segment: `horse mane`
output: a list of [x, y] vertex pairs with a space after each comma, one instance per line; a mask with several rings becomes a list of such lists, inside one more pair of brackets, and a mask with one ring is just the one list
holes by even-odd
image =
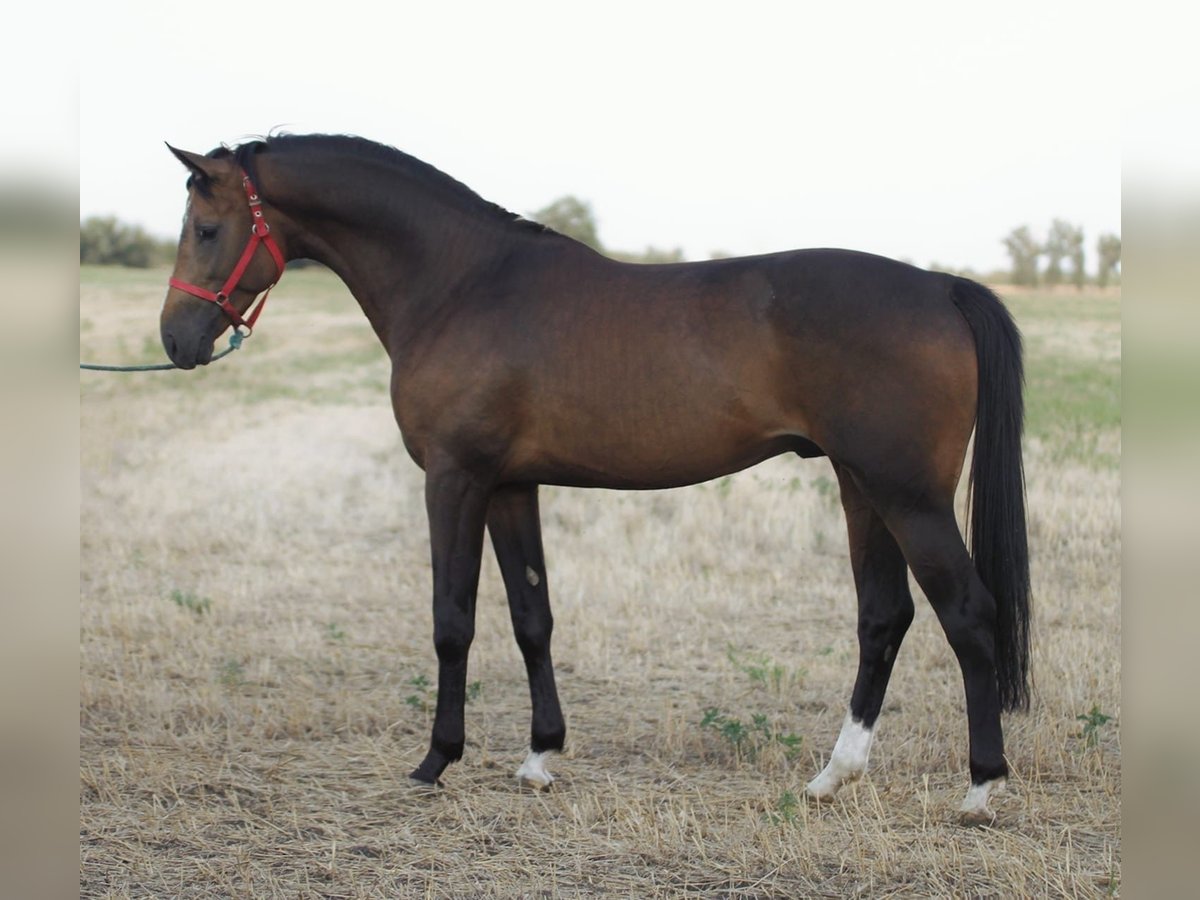
[[493, 217], [497, 220], [540, 233], [558, 234], [553, 229], [519, 215], [483, 198], [470, 188], [431, 165], [394, 147], [354, 135], [342, 134], [311, 134], [297, 135], [282, 133], [257, 137], [233, 146], [223, 145], [206, 154], [213, 158], [233, 158], [257, 184], [256, 157], [262, 153], [290, 154], [312, 152], [381, 163], [394, 168], [398, 174], [419, 184], [461, 208]]

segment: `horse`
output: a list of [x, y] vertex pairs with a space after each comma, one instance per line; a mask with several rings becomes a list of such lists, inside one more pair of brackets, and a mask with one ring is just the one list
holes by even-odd
[[[433, 642], [438, 665], [436, 709], [428, 753], [410, 776], [418, 785], [439, 786], [445, 768], [463, 756], [466, 676], [485, 528], [490, 533], [528, 678], [532, 712], [529, 750], [516, 776], [532, 786], [549, 786], [548, 755], [564, 748], [565, 728], [550, 654], [553, 625], [539, 519], [539, 485], [654, 490], [705, 482], [783, 453], [829, 458], [839, 483], [858, 605], [859, 666], [842, 727], [826, 766], [806, 785], [805, 795], [821, 803], [864, 773], [893, 664], [914, 614], [908, 569], [928, 599], [960, 666], [966, 699], [970, 783], [958, 815], [971, 825], [994, 821], [988, 798], [1008, 777], [1000, 712], [1029, 708], [1030, 588], [1021, 443], [1024, 385], [1021, 336], [1002, 300], [980, 283], [861, 252], [824, 248], [673, 264], [625, 264], [494, 204], [424, 161], [359, 136], [273, 135], [201, 154], [167, 147], [188, 170], [186, 217], [159, 324], [166, 354], [182, 370], [209, 363], [214, 341], [229, 328], [248, 334], [288, 260], [311, 258], [334, 270], [357, 300], [391, 361], [391, 404], [406, 450], [424, 472], [433, 586]], [[968, 508], [970, 551], [955, 517], [954, 499], [973, 433]]]

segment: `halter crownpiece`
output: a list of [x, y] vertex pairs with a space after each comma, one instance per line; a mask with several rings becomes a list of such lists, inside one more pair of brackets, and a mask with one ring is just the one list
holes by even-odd
[[[280, 279], [285, 267], [283, 255], [271, 234], [262, 212], [262, 200], [244, 168], [242, 183], [252, 215], [251, 235], [233, 271], [219, 291], [214, 292], [174, 277], [169, 278], [169, 285], [199, 298], [215, 303], [231, 321], [236, 329], [245, 328], [245, 337], [250, 334], [264, 306], [270, 291]], [[246, 319], [229, 302], [229, 295], [234, 291], [260, 244], [264, 245], [273, 258], [277, 268], [275, 279], [268, 287]]]

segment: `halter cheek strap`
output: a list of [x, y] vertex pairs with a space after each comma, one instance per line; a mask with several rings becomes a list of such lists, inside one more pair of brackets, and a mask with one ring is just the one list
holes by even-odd
[[[174, 277], [169, 278], [170, 286], [202, 299], [215, 303], [226, 315], [237, 329], [245, 328], [245, 335], [251, 334], [254, 325], [262, 311], [270, 291], [278, 281], [284, 271], [285, 260], [265, 221], [261, 207], [262, 201], [248, 175], [243, 171], [243, 186], [252, 215], [252, 233], [233, 271], [219, 291], [214, 292]], [[266, 247], [277, 267], [275, 279], [252, 308], [247, 318], [243, 318], [229, 301], [230, 295], [236, 288], [260, 244]]]

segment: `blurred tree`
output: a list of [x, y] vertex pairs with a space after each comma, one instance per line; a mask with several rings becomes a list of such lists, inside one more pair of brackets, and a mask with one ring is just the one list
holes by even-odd
[[572, 195], [568, 195], [558, 199], [542, 209], [527, 217], [560, 233], [575, 239], [598, 251], [603, 252], [594, 215], [590, 204]]
[[[955, 266], [943, 264], [936, 260], [931, 260], [927, 267], [928, 271], [940, 272], [958, 276], [974, 280], [984, 280], [986, 276], [968, 266]], [[903, 263], [908, 261], [901, 260]]]
[[671, 250], [665, 250], [648, 245], [642, 252], [614, 251], [607, 253], [611, 258], [626, 262], [651, 264], [684, 262], [684, 254], [682, 248], [675, 248]]
[[132, 226], [122, 223], [113, 216], [103, 217], [90, 217], [80, 223], [80, 263], [85, 264], [118, 265], [140, 268], [145, 268], [171, 259], [174, 252], [173, 243], [154, 238], [138, 226]]
[[1015, 285], [1036, 286], [1038, 279], [1038, 259], [1042, 250], [1026, 225], [1013, 230], [1003, 241], [1012, 261], [1012, 280]]
[[1117, 235], [1107, 233], [1099, 236], [1097, 243], [1098, 262], [1097, 283], [1102, 287], [1107, 286], [1110, 277], [1116, 274], [1121, 257], [1121, 238]]
[[115, 252], [117, 225], [116, 219], [112, 217], [92, 217], [80, 223], [80, 262], [84, 264], [99, 264], [111, 261]]
[[1052, 223], [1045, 243], [1042, 249], [1047, 261], [1045, 272], [1045, 283], [1052, 287], [1062, 283], [1062, 260], [1070, 256], [1076, 241], [1076, 235], [1078, 231], [1078, 243], [1082, 254], [1082, 232], [1063, 219], [1055, 219]]
[[1084, 240], [1084, 234], [1082, 226], [1069, 226], [1068, 254], [1072, 267], [1072, 282], [1079, 291], [1085, 287], [1086, 278]]

